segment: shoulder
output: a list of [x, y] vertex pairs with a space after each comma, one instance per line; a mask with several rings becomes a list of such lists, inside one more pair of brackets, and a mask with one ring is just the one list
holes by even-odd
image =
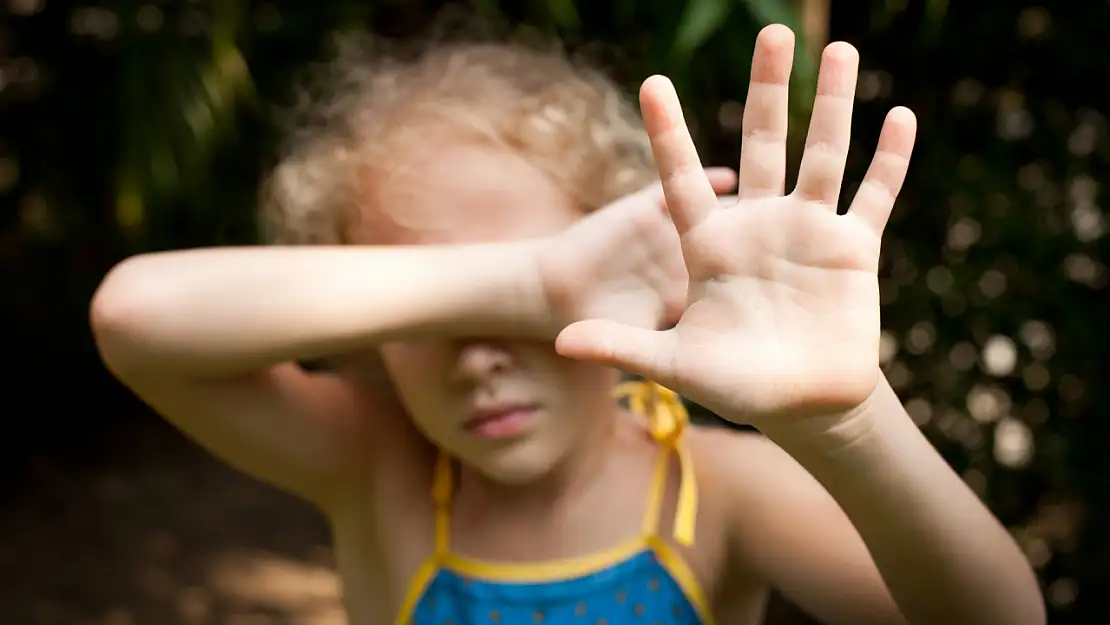
[[744, 543], [761, 542], [771, 539], [772, 535], [801, 529], [831, 516], [841, 516], [839, 507], [822, 485], [791, 456], [771, 440], [756, 431], [738, 431], [723, 427], [695, 427], [690, 433], [688, 444], [705, 497], [720, 501], [720, 511], [726, 516], [730, 539]]
[[687, 443], [699, 473], [715, 487], [728, 487], [733, 488], [743, 485], [753, 488], [771, 488], [782, 486], [781, 482], [797, 477], [795, 473], [807, 474], [793, 458], [768, 438], [755, 430], [740, 430], [722, 426], [698, 426], [691, 429], [688, 435]]
[[[351, 359], [347, 362], [333, 360], [324, 369], [310, 372], [311, 376], [335, 390], [335, 396], [345, 399], [320, 408], [321, 417], [330, 411], [333, 421], [342, 418], [351, 425], [339, 432], [340, 437], [349, 439], [339, 443], [348, 447], [345, 453], [354, 457], [344, 463], [344, 471], [330, 483], [331, 501], [317, 502], [329, 516], [354, 504], [356, 508], [365, 508], [368, 496], [375, 501], [384, 500], [391, 505], [405, 505], [412, 503], [404, 499], [408, 492], [426, 494], [430, 489], [431, 476], [436, 457], [436, 450], [417, 430], [393, 389], [356, 369], [358, 361]], [[319, 455], [338, 453], [331, 449], [316, 449]]]

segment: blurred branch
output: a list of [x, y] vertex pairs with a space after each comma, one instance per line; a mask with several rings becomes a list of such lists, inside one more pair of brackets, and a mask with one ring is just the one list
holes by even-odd
[[729, 0], [689, 0], [686, 4], [678, 25], [671, 48], [672, 57], [679, 62], [686, 62], [693, 54], [699, 48], [724, 24], [733, 7], [733, 3]]
[[801, 30], [802, 38], [810, 55], [814, 60], [818, 60], [823, 49], [828, 42], [828, 38], [831, 0], [795, 0], [798, 12], [801, 17]]
[[207, 12], [195, 7], [163, 11], [153, 5], [138, 6], [134, 1], [126, 3], [121, 15], [123, 24], [121, 46], [124, 89], [121, 94], [120, 113], [123, 135], [122, 156], [118, 167], [116, 213], [118, 226], [132, 234], [148, 233], [152, 221], [175, 200], [203, 188], [217, 148], [233, 135], [239, 105], [253, 97], [252, 78], [237, 41], [248, 6], [247, 0], [212, 0]]

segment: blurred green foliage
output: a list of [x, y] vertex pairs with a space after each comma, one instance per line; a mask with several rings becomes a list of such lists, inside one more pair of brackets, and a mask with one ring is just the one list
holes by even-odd
[[[945, 0], [879, 0], [825, 3], [778, 0], [473, 1], [459, 6], [505, 28], [527, 27], [594, 55], [631, 90], [650, 73], [668, 73], [679, 88], [707, 163], [734, 164], [739, 151], [739, 124], [754, 33], [768, 21], [802, 25], [801, 12], [817, 11], [832, 37], [857, 44], [863, 57], [849, 180], [861, 178], [886, 109], [904, 103], [920, 116], [919, 145], [908, 181], [885, 240], [882, 280], [886, 369], [912, 414], [956, 468], [1018, 536], [1041, 575], [1056, 624], [1110, 622], [1110, 463], [1106, 363], [1110, 362], [1105, 175], [1110, 154], [1106, 113], [1110, 84], [1100, 79], [1110, 10], [1106, 3], [950, 3]], [[102, 417], [95, 424], [46, 384], [88, 384], [88, 394], [113, 392], [93, 353], [85, 322], [87, 299], [105, 270], [125, 255], [144, 250], [253, 241], [253, 203], [259, 175], [273, 155], [277, 134], [271, 107], [288, 100], [295, 71], [323, 54], [331, 31], [366, 27], [392, 37], [416, 36], [439, 12], [444, 2], [339, 0], [323, 3], [290, 0], [92, 1], [11, 0], [0, 17], [0, 295], [0, 320], [14, 373], [5, 379], [11, 401], [36, 402], [38, 423], [5, 456], [13, 465], [40, 447], [110, 426]], [[801, 138], [814, 86], [818, 48], [800, 40], [794, 77], [794, 133]]]

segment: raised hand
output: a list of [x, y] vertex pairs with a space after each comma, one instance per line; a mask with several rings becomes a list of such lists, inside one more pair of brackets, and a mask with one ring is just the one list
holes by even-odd
[[796, 189], [784, 196], [789, 80], [795, 36], [784, 26], [769, 26], [757, 38], [744, 121], [737, 203], [721, 208], [701, 165], [671, 82], [658, 76], [646, 80], [641, 91], [641, 104], [673, 224], [679, 236], [690, 280], [687, 308], [673, 330], [652, 331], [598, 318], [570, 325], [558, 336], [557, 349], [563, 356], [596, 361], [651, 378], [732, 420], [760, 424], [770, 420], [850, 410], [864, 401], [874, 389], [879, 375], [879, 304], [877, 275], [881, 236], [906, 173], [915, 135], [916, 121], [909, 109], [896, 108], [887, 115], [874, 159], [847, 213], [836, 214], [849, 142], [859, 55], [850, 44], [832, 43], [823, 53], [815, 103]]
[[[636, 327], [654, 329], [676, 322], [685, 306], [688, 282], [678, 237], [664, 207], [664, 194], [661, 185], [656, 183], [601, 208], [564, 231], [541, 242], [536, 249], [536, 263], [551, 319], [548, 339], [573, 322], [591, 318], [608, 319]], [[735, 190], [737, 173], [727, 168], [709, 168], [703, 173], [714, 194]]]

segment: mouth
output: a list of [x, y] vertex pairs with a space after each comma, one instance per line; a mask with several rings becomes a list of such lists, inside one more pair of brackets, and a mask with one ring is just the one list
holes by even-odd
[[505, 404], [479, 408], [473, 411], [470, 417], [463, 425], [464, 430], [481, 438], [492, 439], [501, 439], [519, 436], [529, 427], [539, 406], [531, 404]]

